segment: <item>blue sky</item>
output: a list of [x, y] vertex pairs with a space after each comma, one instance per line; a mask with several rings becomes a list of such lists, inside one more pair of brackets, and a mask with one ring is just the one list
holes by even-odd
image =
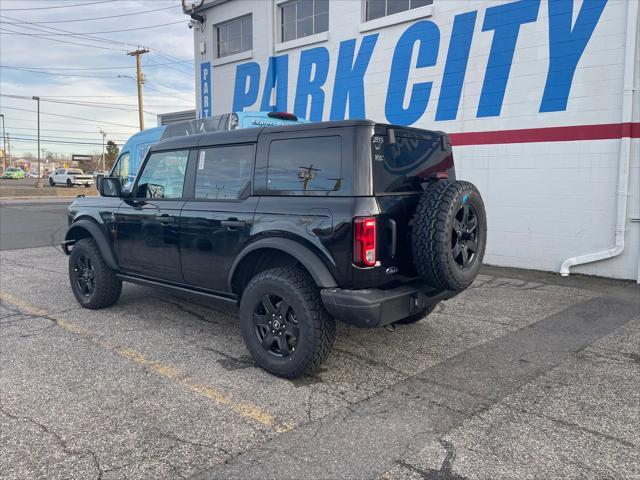
[[[6, 131], [10, 135], [13, 155], [18, 157], [26, 152], [36, 153], [36, 102], [30, 99], [35, 95], [41, 97], [41, 148], [61, 154], [80, 153], [99, 153], [101, 149], [100, 127], [107, 133], [107, 137], [121, 145], [130, 135], [138, 130], [138, 121], [134, 58], [125, 54], [139, 45], [151, 49], [143, 58], [145, 127], [156, 126], [158, 113], [194, 108], [193, 37], [187, 26], [188, 17], [181, 12], [180, 0], [0, 0], [0, 111], [5, 117]], [[75, 103], [92, 103], [80, 106]]]

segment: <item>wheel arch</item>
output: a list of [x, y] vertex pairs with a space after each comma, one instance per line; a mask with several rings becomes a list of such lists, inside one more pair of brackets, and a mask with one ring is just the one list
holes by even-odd
[[330, 288], [338, 286], [335, 279], [327, 267], [318, 256], [311, 249], [300, 243], [290, 239], [273, 237], [259, 240], [245, 248], [236, 258], [230, 269], [228, 277], [228, 287], [230, 291], [240, 296], [242, 291], [251, 278], [262, 271], [279, 266], [293, 266], [300, 265], [312, 278], [315, 284], [321, 288]]
[[115, 254], [112, 247], [107, 239], [104, 229], [93, 219], [89, 217], [80, 217], [69, 226], [65, 236], [65, 242], [69, 244], [84, 238], [93, 238], [97, 245], [107, 265], [114, 270], [118, 268]]

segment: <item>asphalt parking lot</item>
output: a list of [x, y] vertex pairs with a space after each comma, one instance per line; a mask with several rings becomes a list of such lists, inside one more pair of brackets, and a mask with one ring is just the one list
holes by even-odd
[[356, 329], [340, 324], [334, 352], [317, 375], [293, 381], [276, 378], [255, 367], [242, 344], [234, 307], [204, 302], [144, 287], [126, 285], [118, 305], [103, 311], [80, 310], [68, 286], [66, 259], [56, 246], [0, 251], [0, 479], [230, 478], [289, 479], [309, 478], [406, 479], [640, 478], [640, 288], [633, 283], [486, 267], [470, 290], [440, 306], [430, 317], [412, 326], [398, 326], [397, 331]]

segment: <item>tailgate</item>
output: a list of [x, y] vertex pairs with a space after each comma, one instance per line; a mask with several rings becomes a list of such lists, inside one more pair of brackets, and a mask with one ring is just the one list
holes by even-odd
[[395, 267], [399, 275], [416, 276], [412, 257], [411, 236], [412, 218], [423, 190], [428, 184], [443, 176], [456, 179], [450, 142], [445, 133], [378, 125], [371, 140], [372, 169], [374, 193], [380, 210], [379, 223], [380, 227], [378, 257], [383, 267]]

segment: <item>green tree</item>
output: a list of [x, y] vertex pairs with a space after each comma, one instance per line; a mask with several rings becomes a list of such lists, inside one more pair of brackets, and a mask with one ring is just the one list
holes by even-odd
[[106, 143], [105, 166], [106, 170], [110, 170], [114, 163], [119, 153], [119, 148], [114, 141], [110, 140]]

